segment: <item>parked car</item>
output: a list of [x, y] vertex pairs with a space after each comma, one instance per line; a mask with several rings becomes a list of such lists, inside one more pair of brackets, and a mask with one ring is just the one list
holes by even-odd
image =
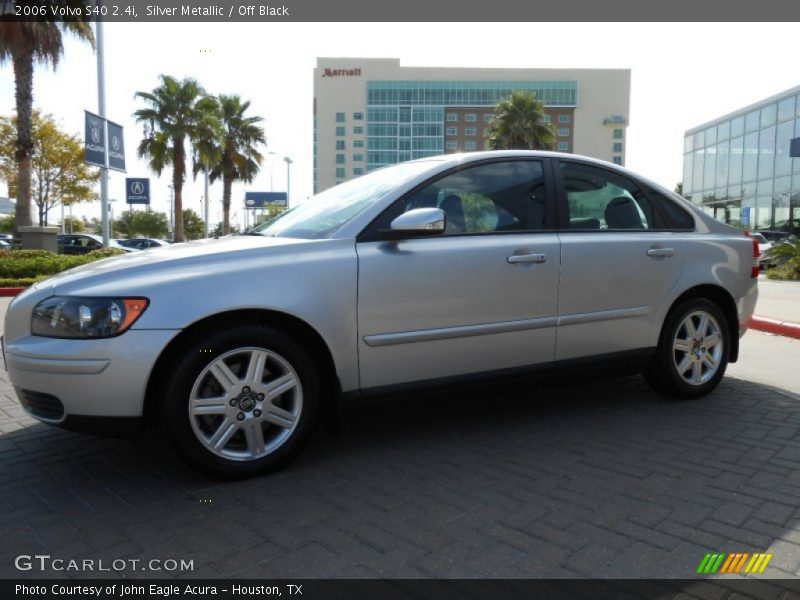
[[133, 238], [129, 239], [117, 240], [122, 246], [136, 250], [141, 250], [154, 248], [171, 245], [170, 243], [163, 240], [150, 238]]
[[[65, 254], [85, 254], [103, 247], [102, 237], [98, 235], [81, 233], [83, 234], [63, 234], [57, 236], [58, 252]], [[131, 253], [134, 250], [121, 245], [114, 239], [109, 239], [109, 247], [121, 249]]]
[[740, 337], [747, 330], [757, 297], [757, 243], [739, 231], [707, 216], [676, 194], [621, 167], [584, 157], [544, 152], [504, 151], [435, 157], [398, 164], [333, 187], [245, 235], [185, 243], [87, 264], [32, 286], [11, 303], [5, 321], [5, 350], [10, 378], [26, 411], [41, 421], [66, 428], [105, 433], [138, 428], [145, 420], [163, 425], [180, 454], [197, 469], [226, 476], [245, 476], [277, 468], [297, 452], [321, 416], [342, 396], [370, 397], [388, 392], [587, 365], [613, 365], [644, 374], [653, 388], [670, 397], [695, 398], [712, 392], [738, 354]]
[[755, 232], [761, 235], [767, 240], [772, 243], [784, 240], [788, 238], [790, 234], [782, 231], [768, 230], [759, 230]]
[[0, 248], [10, 248], [12, 245], [12, 241], [9, 239], [0, 238]]
[[767, 253], [769, 249], [773, 246], [773, 243], [766, 238], [761, 232], [750, 232], [748, 235], [757, 242], [759, 251], [758, 264], [762, 270], [771, 266], [773, 266], [770, 258]]

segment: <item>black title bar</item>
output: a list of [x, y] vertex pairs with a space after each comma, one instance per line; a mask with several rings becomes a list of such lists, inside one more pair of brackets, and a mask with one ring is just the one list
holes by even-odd
[[[404, 0], [400, 2], [377, 2], [373, 0], [175, 0], [129, 0], [92, 2], [75, 0], [0, 0], [0, 20], [47, 21], [102, 20], [106, 22], [521, 22], [589, 21], [612, 22], [667, 21], [672, 22], [739, 22], [800, 21], [800, 3], [783, 0], [761, 0], [756, 3], [746, 0], [673, 0], [666, 2], [634, 0], [572, 0], [568, 2], [504, 0]], [[688, 43], [680, 34], [680, 26], [676, 24], [675, 44]], [[619, 36], [624, 40], [624, 31], [618, 31]], [[534, 28], [530, 33], [534, 40], [536, 33]], [[713, 29], [707, 35], [715, 36]]]

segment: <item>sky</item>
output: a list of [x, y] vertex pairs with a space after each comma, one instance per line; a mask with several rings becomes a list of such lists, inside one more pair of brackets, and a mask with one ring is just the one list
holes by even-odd
[[[277, 23], [156, 24], [106, 23], [105, 28], [106, 95], [107, 118], [124, 126], [128, 177], [150, 177], [153, 210], [168, 210], [170, 171], [157, 178], [135, 154], [143, 130], [130, 115], [143, 104], [134, 98], [135, 91], [149, 91], [157, 85], [159, 74], [196, 78], [210, 94], [237, 94], [252, 101], [252, 114], [262, 116], [267, 142], [261, 174], [246, 189], [285, 191], [286, 187], [285, 155], [291, 157], [291, 203], [301, 202], [312, 194], [312, 133], [313, 71], [318, 56], [400, 58], [402, 66], [569, 68], [631, 68], [632, 82], [626, 166], [671, 188], [681, 179], [683, 131], [799, 84], [795, 24], [647, 23]], [[67, 37], [64, 56], [56, 71], [39, 65], [34, 76], [34, 107], [53, 115], [66, 131], [83, 135], [83, 110], [98, 111], [96, 56], [89, 46]], [[0, 67], [0, 114], [11, 115], [14, 109], [13, 70], [8, 62]], [[184, 206], [200, 212], [204, 182], [188, 180], [184, 190]], [[111, 170], [109, 193], [116, 212], [124, 208], [124, 175]], [[220, 221], [222, 186], [212, 184], [210, 222]], [[243, 224], [241, 207], [245, 185], [235, 185], [232, 221]], [[99, 202], [76, 209], [76, 215], [100, 216]], [[6, 195], [5, 185], [0, 182], [0, 195]]]

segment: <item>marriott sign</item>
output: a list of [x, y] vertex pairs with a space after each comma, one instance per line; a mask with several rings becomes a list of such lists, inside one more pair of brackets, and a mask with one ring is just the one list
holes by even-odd
[[361, 68], [349, 69], [335, 69], [325, 68], [322, 77], [361, 77]]

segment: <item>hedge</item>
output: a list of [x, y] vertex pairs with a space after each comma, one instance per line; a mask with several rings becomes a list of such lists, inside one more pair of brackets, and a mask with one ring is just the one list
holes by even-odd
[[125, 254], [125, 251], [118, 249], [99, 249], [83, 255], [64, 255], [42, 250], [12, 249], [10, 250], [0, 250], [0, 287], [25, 287], [62, 271], [108, 257]]

